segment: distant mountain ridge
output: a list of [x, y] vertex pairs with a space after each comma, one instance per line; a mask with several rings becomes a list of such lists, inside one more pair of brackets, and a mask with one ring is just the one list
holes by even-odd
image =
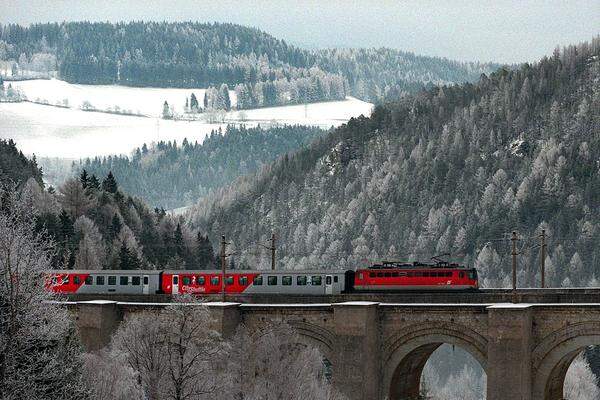
[[370, 101], [375, 101], [417, 91], [427, 84], [461, 83], [478, 79], [481, 73], [488, 73], [498, 68], [497, 64], [462, 63], [435, 57], [426, 57], [391, 49], [352, 49], [306, 50], [291, 45], [257, 29], [232, 24], [180, 22], [172, 23], [145, 22], [111, 23], [66, 22], [62, 23], [35, 24], [28, 27], [13, 24], [0, 26], [0, 59], [12, 60], [22, 69], [34, 71], [56, 65], [60, 78], [72, 83], [103, 84], [120, 84], [136, 86], [183, 87], [203, 87], [229, 85], [255, 106], [307, 102], [342, 98], [348, 94]]
[[544, 228], [548, 236], [547, 281], [551, 286], [598, 285], [600, 250], [594, 244], [600, 240], [600, 166], [597, 162], [600, 152], [600, 37], [589, 42], [567, 48], [513, 71], [502, 69], [473, 84], [433, 88], [377, 108], [370, 118], [356, 118], [293, 155], [280, 159], [254, 176], [199, 202], [188, 216], [194, 225], [235, 243], [239, 265], [261, 265], [266, 257], [255, 257], [254, 243], [277, 233], [281, 268], [352, 268], [382, 258], [421, 259], [449, 252], [452, 258], [478, 267], [483, 286], [508, 286], [510, 263], [510, 231], [519, 233], [519, 286], [539, 286], [539, 234]]

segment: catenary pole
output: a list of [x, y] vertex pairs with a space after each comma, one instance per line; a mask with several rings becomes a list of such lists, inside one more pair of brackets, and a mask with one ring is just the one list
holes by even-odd
[[517, 237], [517, 233], [513, 230], [511, 239], [512, 245], [512, 289], [514, 294], [516, 293], [517, 279], [517, 252], [516, 247]]
[[541, 288], [545, 288], [545, 267], [546, 249], [545, 236], [546, 238], [545, 229], [542, 229], [542, 231], [540, 237], [541, 242], [540, 253], [540, 257], [541, 279]]
[[225, 288], [226, 266], [226, 246], [227, 244], [225, 240], [225, 236], [223, 235], [222, 234], [221, 241], [220, 251], [221, 265], [221, 269], [222, 275], [221, 280], [221, 284], [222, 300], [225, 301]]

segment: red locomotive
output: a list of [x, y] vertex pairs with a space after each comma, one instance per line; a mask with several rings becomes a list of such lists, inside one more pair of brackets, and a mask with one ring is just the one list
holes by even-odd
[[390, 291], [413, 290], [473, 290], [478, 289], [478, 280], [476, 268], [464, 268], [458, 264], [441, 261], [429, 264], [416, 262], [412, 263], [384, 261], [380, 264], [376, 264], [367, 269], [360, 269], [356, 271], [353, 287], [355, 291]]
[[389, 292], [413, 290], [427, 291], [432, 290], [478, 290], [478, 279], [476, 269], [442, 261], [431, 263], [413, 263], [385, 261], [365, 269], [351, 270], [285, 270], [281, 271], [261, 270], [230, 270], [224, 275], [220, 270], [184, 270], [180, 271], [168, 270], [97, 270], [83, 271], [65, 270], [48, 272], [46, 279], [46, 287], [53, 292], [68, 294], [80, 293], [85, 294], [171, 294], [188, 293], [200, 295], [220, 294], [224, 291], [229, 294], [267, 294], [324, 295], [358, 292]]

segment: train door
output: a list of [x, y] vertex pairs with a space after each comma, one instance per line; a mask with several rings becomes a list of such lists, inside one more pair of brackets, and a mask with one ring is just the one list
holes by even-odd
[[177, 295], [179, 290], [179, 276], [177, 275], [173, 275], [172, 278], [172, 293], [173, 295]]
[[143, 295], [144, 294], [149, 294], [149, 276], [147, 275], [143, 275], [142, 282]]
[[333, 294], [333, 290], [332, 277], [331, 275], [326, 275], [325, 282], [325, 293], [326, 295], [330, 295]]

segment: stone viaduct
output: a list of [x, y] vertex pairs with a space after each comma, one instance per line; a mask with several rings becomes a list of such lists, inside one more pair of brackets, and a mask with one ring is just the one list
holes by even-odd
[[[418, 395], [422, 370], [429, 356], [443, 343], [460, 346], [477, 359], [487, 374], [487, 400], [562, 400], [565, 374], [572, 360], [588, 345], [600, 345], [600, 303], [497, 303], [477, 304], [391, 303], [359, 301], [333, 303], [269, 304], [254, 304], [227, 302], [207, 302], [217, 330], [226, 337], [232, 334], [241, 322], [251, 328], [267, 321], [284, 321], [295, 327], [305, 343], [317, 346], [333, 366], [333, 382], [350, 400], [413, 399]], [[128, 314], [143, 310], [160, 308], [169, 303], [146, 303], [97, 300], [93, 301], [73, 301], [68, 303], [77, 315], [77, 323], [84, 345], [88, 350], [96, 350], [109, 343], [111, 334]]]

